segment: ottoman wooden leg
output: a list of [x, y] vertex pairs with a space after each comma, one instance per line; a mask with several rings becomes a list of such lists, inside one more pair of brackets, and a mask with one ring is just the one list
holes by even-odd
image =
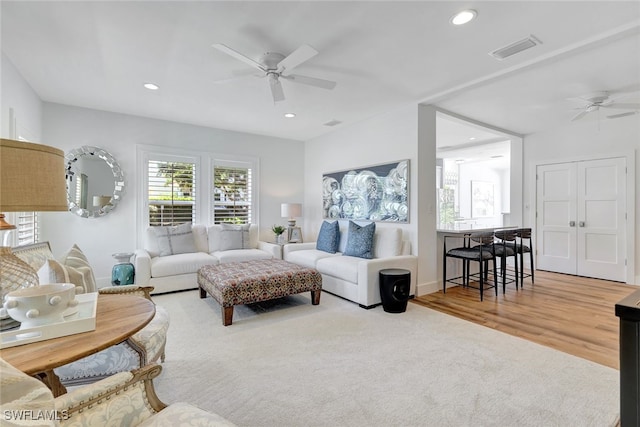
[[229, 307], [222, 307], [222, 318], [223, 326], [227, 326], [232, 324], [232, 320], [234, 308], [233, 306]]
[[206, 293], [205, 289], [204, 289], [201, 287], [199, 287], [200, 296], [201, 300], [202, 298], [206, 298]]
[[322, 290], [318, 290], [314, 291], [311, 291], [312, 306], [313, 305], [318, 305], [320, 301], [321, 291]]

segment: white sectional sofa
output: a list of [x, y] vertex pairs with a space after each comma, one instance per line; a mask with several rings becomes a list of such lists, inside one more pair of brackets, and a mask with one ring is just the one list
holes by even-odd
[[[153, 294], [157, 294], [190, 289], [197, 289], [197, 270], [204, 265], [215, 265], [222, 263], [263, 259], [281, 258], [281, 249], [279, 245], [258, 241], [258, 226], [253, 224], [248, 227], [248, 241], [244, 242], [243, 248], [227, 249], [229, 245], [225, 237], [227, 227], [223, 225], [213, 225], [208, 227], [200, 224], [193, 224], [191, 228], [193, 246], [191, 251], [184, 252], [185, 247], [189, 250], [189, 246], [183, 246], [180, 250], [167, 254], [160, 240], [158, 227], [149, 227], [146, 233], [144, 248], [136, 250], [134, 259], [135, 273], [135, 283], [140, 286], [154, 286]], [[183, 234], [182, 238], [190, 238]]]
[[379, 274], [380, 270], [392, 268], [405, 269], [411, 271], [411, 280], [410, 295], [415, 295], [417, 276], [417, 256], [411, 255], [411, 248], [410, 241], [404, 239], [402, 229], [385, 224], [377, 226], [373, 238], [372, 259], [366, 259], [354, 256], [343, 255], [348, 239], [348, 221], [339, 221], [340, 235], [337, 253], [331, 253], [316, 249], [316, 242], [285, 245], [283, 249], [283, 259], [293, 263], [317, 269], [321, 273], [323, 281], [323, 290], [357, 303], [364, 308], [371, 308], [381, 303], [379, 284]]

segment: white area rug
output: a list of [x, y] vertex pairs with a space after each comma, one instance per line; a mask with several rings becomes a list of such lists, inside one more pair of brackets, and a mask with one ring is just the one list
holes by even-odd
[[406, 312], [399, 314], [385, 313], [381, 307], [368, 310], [324, 292], [319, 306], [311, 306], [309, 293], [252, 306], [236, 306], [232, 326], [222, 327], [219, 305], [211, 297], [201, 300], [196, 291], [154, 296], [155, 301], [169, 310], [171, 319], [163, 373], [156, 381], [158, 396], [166, 402], [186, 401], [221, 415], [240, 426], [587, 426], [607, 426], [615, 424], [619, 410], [619, 371], [603, 366], [410, 303]]

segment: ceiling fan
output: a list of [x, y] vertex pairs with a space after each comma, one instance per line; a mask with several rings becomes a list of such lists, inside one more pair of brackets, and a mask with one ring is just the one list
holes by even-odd
[[310, 46], [306, 45], [302, 45], [293, 52], [287, 56], [280, 53], [272, 52], [266, 52], [256, 61], [242, 54], [223, 44], [214, 44], [213, 47], [240, 61], [260, 71], [255, 74], [255, 70], [242, 70], [236, 73], [241, 76], [249, 73], [258, 77], [267, 77], [270, 87], [274, 103], [285, 99], [280, 78], [293, 82], [330, 90], [336, 86], [336, 82], [297, 74], [290, 74], [293, 70], [296, 67], [318, 54], [318, 52]]
[[[623, 109], [627, 109], [636, 110], [640, 109], [640, 103], [621, 103], [616, 101], [619, 99], [630, 95], [632, 93], [622, 93], [612, 97], [608, 92], [598, 92], [581, 97], [575, 98], [570, 98], [587, 104], [576, 109], [581, 111], [572, 117], [571, 121], [575, 121], [580, 119], [589, 113], [600, 111], [600, 108]], [[619, 115], [609, 116], [610, 118], [621, 117], [625, 115]]]

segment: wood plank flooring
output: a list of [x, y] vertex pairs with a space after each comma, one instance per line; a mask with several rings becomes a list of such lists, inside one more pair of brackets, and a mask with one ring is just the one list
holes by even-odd
[[442, 291], [414, 298], [411, 302], [544, 345], [619, 370], [619, 318], [615, 316], [615, 303], [635, 291], [638, 287], [615, 282], [540, 271], [535, 272], [535, 284], [531, 284], [530, 278], [525, 278], [523, 289], [515, 290], [515, 284], [509, 284], [503, 296], [501, 283], [497, 298], [493, 289], [484, 291], [484, 301], [480, 302], [478, 289], [447, 287], [446, 295]]

